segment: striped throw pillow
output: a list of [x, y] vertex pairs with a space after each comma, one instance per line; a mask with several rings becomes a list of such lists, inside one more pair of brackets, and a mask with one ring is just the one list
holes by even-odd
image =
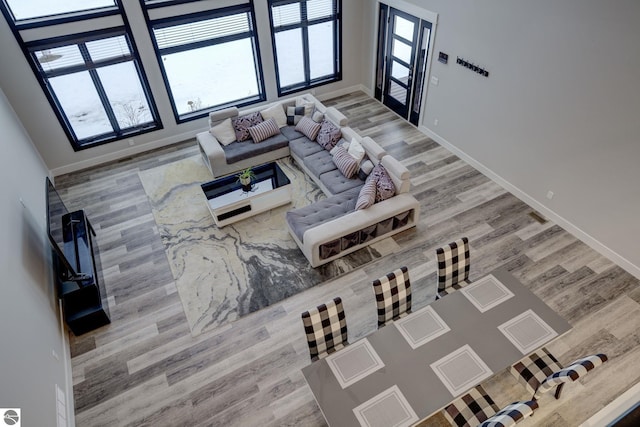
[[333, 161], [341, 172], [346, 178], [351, 178], [357, 172], [359, 164], [344, 148], [340, 147], [336, 147], [334, 152]]
[[272, 136], [279, 134], [280, 130], [274, 118], [271, 118], [258, 124], [250, 127], [248, 130], [251, 137], [255, 143], [259, 143]]
[[294, 129], [304, 134], [308, 138], [312, 141], [316, 141], [315, 140], [321, 127], [321, 124], [315, 122], [308, 117], [304, 116], [299, 122]]
[[372, 179], [373, 180], [367, 180], [361, 189], [356, 203], [356, 210], [366, 209], [371, 206], [375, 203], [376, 191], [376, 181]]

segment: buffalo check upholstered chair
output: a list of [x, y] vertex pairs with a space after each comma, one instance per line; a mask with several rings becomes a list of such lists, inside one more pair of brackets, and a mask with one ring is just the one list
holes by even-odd
[[534, 410], [538, 408], [537, 402], [531, 401], [514, 402], [501, 409], [495, 403], [480, 384], [467, 393], [450, 404], [443, 411], [443, 415], [452, 426], [461, 427], [474, 427], [478, 426], [487, 427], [504, 427], [511, 426], [523, 419], [532, 415]]
[[345, 315], [342, 302], [340, 297], [336, 297], [329, 303], [320, 305], [316, 308], [302, 313], [302, 319], [312, 361], [318, 360], [348, 345], [347, 327]]
[[597, 354], [581, 358], [573, 362], [565, 368], [562, 367], [555, 357], [544, 348], [538, 353], [533, 353], [511, 367], [510, 371], [527, 390], [533, 395], [533, 399], [538, 399], [544, 394], [555, 388], [555, 398], [559, 399], [563, 387], [565, 383], [575, 381], [579, 378], [583, 377], [586, 373], [599, 366], [608, 360], [607, 356], [603, 354]]
[[404, 266], [372, 282], [376, 299], [378, 318], [378, 328], [384, 326], [387, 322], [398, 319], [411, 312], [411, 289], [408, 268]]
[[436, 254], [438, 266], [437, 272], [438, 284], [436, 299], [440, 298], [455, 290], [459, 289], [469, 283], [468, 279], [470, 268], [470, 251], [468, 237], [463, 237], [440, 248], [436, 248]]

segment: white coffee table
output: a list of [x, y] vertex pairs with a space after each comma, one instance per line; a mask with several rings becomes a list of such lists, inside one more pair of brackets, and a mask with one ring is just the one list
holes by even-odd
[[215, 223], [219, 227], [225, 226], [291, 202], [291, 183], [289, 179], [276, 162], [266, 164], [254, 167], [255, 178], [250, 191], [244, 191], [236, 176], [232, 175], [214, 180], [206, 183], [201, 186]]

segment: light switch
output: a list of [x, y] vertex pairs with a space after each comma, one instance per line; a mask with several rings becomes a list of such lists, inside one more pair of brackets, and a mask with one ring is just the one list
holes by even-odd
[[431, 79], [431, 84], [435, 86], [437, 86], [439, 83], [439, 79], [435, 76], [431, 76], [430, 81]]

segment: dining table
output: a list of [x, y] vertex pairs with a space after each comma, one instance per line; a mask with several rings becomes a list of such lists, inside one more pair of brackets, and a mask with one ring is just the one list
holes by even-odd
[[569, 331], [572, 326], [553, 310], [506, 269], [497, 269], [457, 291], [443, 297], [383, 327], [338, 351], [303, 368], [302, 372], [329, 426], [408, 427], [432, 415], [472, 388]]

